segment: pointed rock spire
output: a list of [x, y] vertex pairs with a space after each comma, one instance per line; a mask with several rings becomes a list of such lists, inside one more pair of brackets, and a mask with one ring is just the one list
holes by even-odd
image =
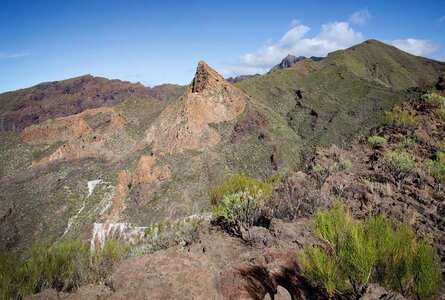
[[190, 86], [192, 93], [200, 93], [204, 91], [209, 91], [209, 92], [218, 90], [225, 86], [229, 85], [221, 75], [220, 75], [214, 70], [207, 65], [204, 61], [199, 61], [196, 71], [195, 76]]

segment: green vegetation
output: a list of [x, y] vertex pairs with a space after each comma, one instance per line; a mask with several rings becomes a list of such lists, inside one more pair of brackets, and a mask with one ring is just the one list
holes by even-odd
[[433, 92], [429, 92], [422, 95], [421, 98], [427, 105], [433, 108], [437, 108], [445, 106], [445, 97], [444, 97], [437, 93]]
[[155, 251], [178, 245], [182, 243], [192, 243], [196, 234], [196, 229], [203, 221], [205, 217], [197, 216], [193, 216], [175, 221], [165, 221], [154, 224], [148, 227], [145, 231], [144, 237], [139, 244], [130, 254], [133, 256], [151, 253]]
[[88, 246], [79, 241], [57, 242], [52, 244], [48, 242], [42, 242], [38, 243], [34, 246], [28, 259], [22, 259], [0, 254], [0, 298], [5, 299], [9, 299], [24, 298], [28, 295], [38, 292], [46, 288], [51, 288], [61, 291], [69, 292], [86, 283], [111, 284], [111, 280], [110, 276], [115, 264], [122, 259], [127, 250], [126, 246], [117, 242], [108, 240], [102, 249], [96, 249], [92, 254]]
[[372, 136], [367, 139], [367, 143], [374, 149], [375, 149], [387, 144], [388, 142], [386, 138], [385, 137], [377, 136]]
[[434, 108], [435, 113], [438, 118], [442, 120], [445, 120], [445, 97], [440, 95], [436, 92], [429, 92], [422, 95], [421, 98], [429, 107]]
[[335, 169], [341, 171], [347, 171], [351, 169], [352, 167], [352, 162], [348, 159], [343, 159], [336, 163], [335, 164]]
[[405, 108], [401, 108], [400, 106], [397, 106], [388, 112], [386, 112], [384, 119], [384, 123], [393, 126], [406, 130], [412, 129], [417, 125], [420, 120], [420, 116], [416, 116], [410, 111]]
[[400, 142], [396, 145], [396, 148], [401, 149], [414, 149], [416, 145], [416, 141], [415, 140], [410, 138], [407, 138]]
[[425, 162], [425, 166], [426, 166], [430, 175], [434, 177], [439, 184], [445, 182], [445, 153], [440, 151], [436, 153], [436, 159], [434, 160], [429, 160]]
[[254, 195], [258, 195], [260, 190], [262, 195], [266, 197], [270, 195], [273, 185], [269, 182], [265, 182], [239, 174], [235, 174], [228, 178], [225, 182], [218, 186], [217, 186], [210, 191], [210, 198], [212, 205], [216, 205], [226, 196], [238, 193], [239, 192], [249, 191]]
[[300, 257], [303, 273], [309, 280], [324, 287], [329, 294], [352, 292], [357, 294], [360, 286], [372, 282], [378, 283], [406, 295], [415, 295], [420, 299], [431, 299], [440, 287], [441, 274], [432, 247], [426, 242], [417, 239], [410, 226], [399, 224], [393, 226], [388, 220], [381, 216], [369, 217], [362, 221], [353, 220], [341, 202], [336, 202], [331, 210], [324, 212], [317, 212], [313, 219], [313, 229], [322, 240], [325, 246], [312, 246], [305, 248]]
[[263, 203], [261, 202], [262, 190], [258, 190], [257, 192], [250, 192], [249, 190], [245, 190], [226, 196], [216, 205], [212, 207], [213, 214], [216, 216], [221, 216], [228, 220], [232, 222], [238, 223], [246, 228], [250, 228], [255, 225], [259, 218], [261, 214], [261, 210]]
[[408, 152], [399, 150], [395, 150], [390, 152], [384, 157], [385, 163], [395, 180], [399, 189], [400, 189], [401, 185], [407, 176], [413, 172], [417, 165], [414, 156]]

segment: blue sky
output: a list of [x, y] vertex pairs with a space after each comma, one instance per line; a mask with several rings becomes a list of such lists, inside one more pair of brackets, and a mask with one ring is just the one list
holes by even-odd
[[86, 74], [143, 83], [150, 86], [166, 82], [185, 84], [191, 82], [197, 62], [202, 59], [225, 76], [263, 72], [287, 54], [317, 56], [373, 38], [391, 43], [408, 52], [445, 61], [445, 10], [442, 1], [337, 1], [263, 1], [204, 1], [46, 1], [10, 1], [0, 0], [0, 92], [31, 86], [40, 82], [64, 79]]

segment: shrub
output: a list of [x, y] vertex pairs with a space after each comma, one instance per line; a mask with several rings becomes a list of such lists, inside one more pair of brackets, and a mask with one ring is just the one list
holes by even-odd
[[416, 167], [416, 163], [413, 155], [406, 151], [395, 150], [390, 152], [384, 157], [385, 163], [395, 180], [399, 189], [400, 189], [401, 185], [407, 176], [413, 172]]
[[324, 287], [329, 294], [354, 292], [357, 296], [360, 286], [372, 282], [378, 283], [406, 295], [415, 295], [420, 299], [429, 299], [439, 290], [441, 276], [432, 247], [424, 241], [417, 240], [411, 228], [405, 225], [394, 226], [387, 220], [381, 216], [369, 217], [362, 221], [355, 221], [349, 216], [348, 212], [341, 203], [337, 202], [332, 209], [326, 212], [316, 212], [313, 221], [314, 230], [326, 245], [306, 247], [300, 255], [300, 260], [303, 274], [311, 281]]
[[385, 137], [377, 136], [372, 136], [367, 139], [367, 143], [374, 149], [375, 149], [387, 144], [387, 140]]
[[417, 125], [420, 120], [420, 116], [415, 116], [413, 113], [406, 109], [399, 107], [401, 106], [396, 106], [396, 107], [391, 110], [392, 111], [386, 112], [386, 113], [384, 117], [384, 123], [393, 126], [400, 128], [404, 130], [413, 129]]
[[429, 92], [422, 95], [421, 98], [427, 105], [433, 108], [438, 108], [444, 106], [445, 106], [445, 97], [444, 97], [437, 93], [433, 92]]
[[212, 205], [216, 205], [220, 201], [226, 196], [245, 191], [247, 190], [254, 194], [258, 194], [261, 189], [262, 195], [266, 197], [270, 195], [273, 187], [272, 183], [268, 182], [263, 182], [253, 178], [238, 174], [235, 174], [227, 179], [224, 183], [212, 189], [210, 193], [210, 200]]
[[336, 292], [347, 290], [349, 286], [343, 276], [338, 264], [332, 256], [318, 246], [311, 246], [304, 249], [304, 254], [300, 256], [300, 262], [303, 268], [305, 277], [310, 281], [318, 284], [324, 287], [329, 295], [332, 296]]
[[205, 216], [194, 215], [189, 217], [173, 221], [165, 221], [153, 224], [146, 229], [145, 232], [143, 242], [137, 247], [132, 255], [139, 255], [148, 253], [152, 253], [155, 251], [178, 245], [182, 243], [191, 243], [196, 237], [196, 228], [205, 220]]
[[342, 160], [341, 160], [335, 164], [335, 169], [342, 171], [346, 171], [351, 169], [352, 167], [352, 162], [350, 160], [346, 159]]
[[416, 144], [416, 141], [410, 138], [407, 138], [400, 142], [395, 146], [399, 149], [414, 149]]
[[439, 151], [439, 152], [436, 153], [436, 159], [434, 160], [429, 160], [425, 162], [425, 166], [427, 167], [429, 174], [435, 178], [438, 183], [442, 183], [445, 182], [445, 153]]
[[300, 183], [295, 181], [295, 178], [292, 174], [285, 177], [278, 183], [277, 183], [271, 196], [267, 200], [266, 205], [270, 210], [271, 213], [274, 217], [290, 221], [299, 216], [307, 216], [312, 215], [316, 207], [320, 206], [322, 199], [320, 192], [311, 181]]
[[106, 240], [102, 249], [96, 248], [92, 254], [90, 260], [90, 270], [91, 268], [93, 279], [89, 280], [97, 284], [105, 284], [109, 286], [113, 284], [112, 283], [111, 274], [114, 269], [115, 265], [121, 261], [126, 253], [129, 249], [128, 245], [111, 240]]
[[235, 222], [245, 228], [250, 228], [256, 224], [259, 219], [261, 215], [261, 209], [263, 205], [260, 199], [262, 192], [260, 189], [256, 194], [247, 190], [242, 192], [238, 192], [224, 197], [217, 205], [213, 206], [213, 212], [215, 216], [221, 216], [230, 221]]
[[48, 288], [52, 288], [60, 291], [69, 292], [86, 283], [107, 283], [115, 263], [121, 259], [124, 253], [123, 246], [114, 241], [107, 241], [103, 249], [97, 249], [92, 254], [88, 246], [79, 241], [56, 242], [52, 244], [46, 241], [37, 243], [33, 248], [28, 259], [14, 258], [3, 255], [0, 256], [0, 298], [24, 298], [28, 295], [39, 292], [43, 289]]
[[438, 118], [443, 121], [445, 121], [445, 107], [441, 108], [436, 109], [435, 113], [436, 113], [437, 118]]

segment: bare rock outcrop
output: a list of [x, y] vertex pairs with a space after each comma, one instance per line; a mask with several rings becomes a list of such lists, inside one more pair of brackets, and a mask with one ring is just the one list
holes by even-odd
[[152, 125], [147, 134], [147, 141], [153, 144], [153, 149], [155, 153], [180, 153], [186, 150], [194, 150], [210, 148], [214, 147], [220, 140], [219, 134], [213, 129], [209, 125], [213, 123], [219, 123], [225, 121], [231, 121], [238, 117], [245, 109], [247, 96], [242, 92], [227, 82], [216, 72], [208, 66], [205, 62], [201, 61], [198, 65], [196, 72], [195, 77], [179, 102], [172, 104], [163, 111], [156, 122]]

